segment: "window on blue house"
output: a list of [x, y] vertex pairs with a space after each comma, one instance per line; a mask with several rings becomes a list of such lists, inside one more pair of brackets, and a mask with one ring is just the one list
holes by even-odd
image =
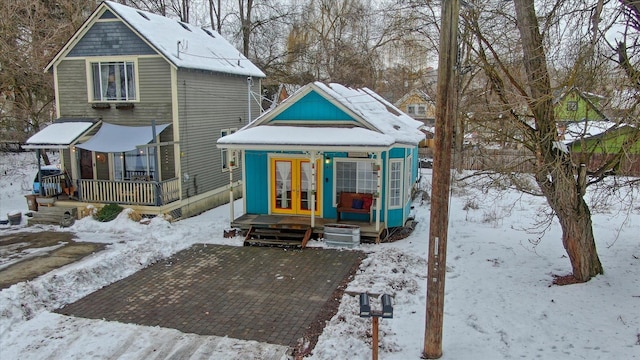
[[389, 183], [389, 208], [397, 207], [401, 207], [402, 197], [402, 160], [391, 160], [390, 164]]
[[372, 160], [366, 159], [368, 160], [336, 160], [335, 164], [336, 168], [335, 180], [336, 182], [336, 200], [340, 192], [371, 193], [375, 193], [377, 185], [377, 172], [374, 171], [374, 164]]
[[405, 202], [410, 200], [412, 193], [412, 156], [410, 155], [406, 158], [405, 167], [405, 179], [404, 184], [405, 182], [406, 195]]

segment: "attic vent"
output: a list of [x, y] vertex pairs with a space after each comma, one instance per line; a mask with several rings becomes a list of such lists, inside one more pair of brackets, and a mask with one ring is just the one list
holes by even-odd
[[202, 28], [202, 30], [210, 36], [214, 38], [215, 38], [214, 34], [210, 31], [208, 29]]
[[140, 11], [137, 11], [137, 12], [139, 15], [147, 20], [150, 20], [147, 15]]
[[190, 30], [189, 27], [184, 23], [178, 21], [179, 24], [186, 30], [191, 32], [191, 28]]
[[401, 127], [399, 125], [395, 125], [392, 127], [396, 130], [400, 130]]

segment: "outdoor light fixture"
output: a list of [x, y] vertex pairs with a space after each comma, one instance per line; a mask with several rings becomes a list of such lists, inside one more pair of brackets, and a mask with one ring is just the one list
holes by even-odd
[[393, 307], [391, 301], [391, 296], [387, 294], [383, 294], [381, 299], [382, 305], [382, 317], [385, 318], [393, 318]]
[[360, 302], [359, 315], [362, 318], [372, 318], [372, 360], [378, 360], [378, 332], [379, 334], [378, 326], [379, 322], [378, 317], [386, 318], [393, 318], [393, 308], [391, 298], [391, 296], [387, 294], [382, 295], [381, 300], [382, 306], [382, 310], [372, 310], [369, 299], [369, 295], [366, 293], [360, 293], [359, 298]]
[[371, 317], [371, 311], [368, 294], [364, 293], [361, 293], [360, 296], [360, 314], [359, 312], [360, 317], [366, 318]]

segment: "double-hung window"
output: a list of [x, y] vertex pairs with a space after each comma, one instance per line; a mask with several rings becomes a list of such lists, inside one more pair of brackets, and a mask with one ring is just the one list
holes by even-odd
[[390, 160], [389, 187], [389, 207], [394, 208], [401, 207], [402, 203], [402, 164], [402, 160]]
[[90, 67], [92, 83], [92, 100], [97, 102], [114, 101], [137, 101], [136, 69], [135, 62], [131, 61], [108, 61], [100, 62], [90, 62]]

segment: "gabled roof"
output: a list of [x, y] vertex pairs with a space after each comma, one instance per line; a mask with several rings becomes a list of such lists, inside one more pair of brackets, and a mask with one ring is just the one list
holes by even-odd
[[[337, 84], [324, 84], [316, 81], [303, 87], [274, 109], [265, 113], [253, 122], [235, 133], [219, 139], [217, 144], [221, 147], [247, 147], [247, 145], [266, 145], [318, 147], [348, 146], [357, 147], [388, 147], [395, 144], [416, 145], [425, 137], [419, 129], [423, 126], [422, 122], [414, 120], [370, 89], [353, 89]], [[332, 123], [320, 121], [310, 122], [305, 120], [284, 122], [272, 121], [305, 96], [314, 91], [354, 121], [347, 123]]]
[[284, 83], [282, 83], [278, 86], [278, 90], [274, 93], [270, 108], [268, 109], [273, 109], [279, 104], [302, 87], [301, 85]]
[[417, 89], [414, 89], [404, 95], [398, 100], [395, 102], [395, 106], [399, 106], [409, 99], [410, 97], [414, 95], [419, 97], [426, 103], [434, 103], [434, 100], [425, 92], [421, 90]]
[[104, 1], [96, 9], [56, 56], [47, 66], [46, 71], [50, 68], [74, 47], [86, 32], [100, 17], [106, 11], [110, 11], [137, 35], [175, 67], [204, 70], [247, 76], [265, 77], [264, 73], [219, 34], [210, 28], [202, 28], [145, 11], [139, 10], [110, 1]]
[[603, 119], [607, 119], [607, 117], [596, 104], [593, 103], [592, 99], [605, 100], [606, 97], [596, 94], [579, 90], [575, 87], [570, 87], [568, 88], [564, 88], [557, 92], [555, 96], [553, 101], [554, 105], [559, 104], [565, 97], [571, 93], [575, 93], [581, 98]]

